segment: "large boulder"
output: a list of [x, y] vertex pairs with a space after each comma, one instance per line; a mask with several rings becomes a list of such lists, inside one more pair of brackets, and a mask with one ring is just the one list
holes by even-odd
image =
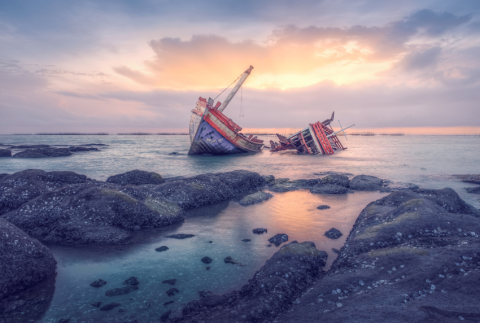
[[26, 234], [15, 226], [4, 219], [0, 218], [0, 299], [27, 288], [55, 274], [57, 264], [51, 252], [42, 244], [37, 240], [31, 238]]
[[69, 149], [65, 148], [36, 148], [34, 149], [27, 149], [14, 155], [13, 154], [13, 158], [38, 158], [57, 157], [61, 157], [68, 156], [72, 155], [72, 154]]
[[269, 193], [261, 191], [248, 195], [244, 197], [240, 200], [239, 204], [245, 206], [262, 202], [263, 201], [267, 200], [273, 197], [273, 195]]
[[7, 149], [0, 149], [0, 158], [3, 157], [9, 157], [13, 156], [11, 154], [11, 150]]
[[344, 175], [329, 175], [321, 179], [321, 183], [326, 184], [332, 184], [339, 185], [345, 187], [349, 187], [350, 180], [349, 180], [348, 176]]
[[283, 312], [318, 279], [323, 276], [322, 267], [326, 265], [327, 253], [317, 250], [314, 243], [310, 242], [298, 243], [294, 241], [278, 250], [253, 277], [241, 290], [222, 295], [213, 295], [209, 293], [200, 299], [189, 303], [183, 308], [181, 316], [170, 318], [171, 322], [235, 322], [240, 320], [246, 322], [270, 322], [277, 315]]
[[335, 184], [321, 184], [311, 188], [310, 191], [311, 193], [322, 194], [344, 194], [348, 193], [349, 189], [343, 186], [342, 186]]
[[437, 322], [478, 321], [480, 314], [478, 307], [480, 300], [480, 237], [480, 220], [477, 216], [477, 210], [467, 205], [450, 189], [439, 190], [399, 191], [371, 203], [362, 211], [338, 257], [325, 277], [317, 283], [286, 313], [276, 318], [276, 322], [291, 322], [295, 321], [310, 322]]
[[379, 178], [373, 176], [367, 175], [359, 175], [357, 176], [356, 176], [350, 181], [349, 186], [351, 189], [361, 191], [373, 191], [380, 190], [383, 185], [383, 180]]
[[160, 174], [154, 172], [150, 172], [138, 170], [134, 170], [125, 173], [108, 177], [106, 183], [113, 183], [121, 185], [129, 185], [127, 184], [135, 185], [152, 184], [156, 185], [164, 183], [165, 181]]

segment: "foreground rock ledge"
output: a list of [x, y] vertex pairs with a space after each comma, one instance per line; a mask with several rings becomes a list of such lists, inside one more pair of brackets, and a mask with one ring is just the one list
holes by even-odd
[[171, 322], [258, 322], [271, 321], [275, 316], [284, 311], [310, 286], [323, 275], [322, 267], [326, 265], [327, 253], [317, 250], [313, 242], [305, 242], [299, 243], [295, 241], [284, 246], [271, 257], [266, 263], [242, 289], [225, 295], [210, 295], [189, 303], [183, 309], [181, 315], [168, 319]]
[[286, 312], [275, 318], [275, 322], [409, 322], [480, 322], [480, 284], [480, 212], [460, 199], [454, 191], [448, 188], [439, 190], [398, 191], [369, 204], [360, 214], [339, 256], [325, 277], [311, 286], [308, 292]]

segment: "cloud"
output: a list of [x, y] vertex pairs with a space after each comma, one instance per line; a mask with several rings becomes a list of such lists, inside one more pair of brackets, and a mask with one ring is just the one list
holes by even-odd
[[155, 85], [156, 83], [154, 78], [146, 75], [144, 73], [137, 71], [135, 71], [127, 67], [123, 66], [118, 66], [120, 67], [114, 67], [113, 70], [117, 73], [126, 77], [140, 84], [145, 85]]

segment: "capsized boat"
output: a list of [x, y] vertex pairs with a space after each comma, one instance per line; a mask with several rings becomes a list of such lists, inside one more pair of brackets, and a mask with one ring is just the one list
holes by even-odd
[[355, 125], [343, 128], [340, 123], [341, 130], [335, 132], [331, 125], [334, 119], [334, 113], [333, 111], [331, 118], [327, 119], [322, 122], [318, 122], [311, 124], [306, 128], [288, 137], [276, 134], [280, 143], [270, 140], [270, 151], [274, 152], [292, 149], [296, 149], [298, 153], [311, 154], [316, 154], [329, 155], [333, 154], [337, 151], [346, 149], [335, 134], [342, 132], [346, 138], [345, 130]]
[[252, 152], [260, 152], [263, 145], [263, 140], [258, 139], [252, 135], [248, 137], [241, 133], [242, 128], [229, 118], [223, 114], [223, 112], [250, 74], [254, 66], [250, 66], [242, 75], [226, 99], [223, 103], [219, 102], [215, 104], [214, 99], [209, 98], [208, 100], [199, 96], [195, 109], [192, 109], [192, 113], [189, 130], [191, 145], [188, 155], [206, 154], [217, 155], [232, 154]]

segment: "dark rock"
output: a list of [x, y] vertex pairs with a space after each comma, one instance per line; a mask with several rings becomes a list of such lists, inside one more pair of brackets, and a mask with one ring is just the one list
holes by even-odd
[[168, 319], [172, 312], [171, 310], [170, 310], [166, 312], [161, 315], [160, 320], [162, 322], [166, 321]]
[[133, 276], [127, 279], [127, 280], [123, 282], [123, 285], [138, 285], [139, 283], [138, 279], [135, 277]]
[[177, 155], [180, 153], [176, 152], [172, 152], [167, 155]]
[[[234, 322], [240, 320], [247, 322], [271, 322], [277, 314], [286, 311], [295, 300], [299, 297], [317, 280], [324, 275], [321, 269], [326, 264], [327, 254], [317, 250], [312, 242], [305, 242], [301, 243], [293, 242], [284, 246], [272, 256], [260, 270], [256, 272], [246, 285], [239, 290], [223, 295], [217, 295], [209, 294], [187, 304], [182, 310], [181, 316], [172, 318], [172, 322]], [[290, 322], [298, 322], [298, 318]]]
[[12, 156], [14, 158], [37, 158], [58, 157], [70, 156], [73, 154], [66, 148], [39, 148], [37, 149], [27, 149]]
[[269, 185], [275, 182], [275, 177], [272, 175], [265, 175], [267, 176], [263, 176], [263, 178], [265, 182], [266, 185]]
[[213, 295], [214, 294], [210, 291], [209, 291], [201, 290], [203, 291], [199, 291], [198, 293], [200, 297], [201, 298], [202, 298]]
[[384, 181], [376, 177], [367, 175], [358, 175], [353, 178], [350, 182], [350, 186], [349, 187], [354, 190], [363, 191], [374, 191], [379, 190], [382, 186]]
[[270, 191], [280, 193], [292, 191], [295, 191], [301, 188], [293, 186], [276, 184], [274, 185], [270, 187], [269, 188]]
[[434, 201], [437, 205], [442, 207], [446, 210], [451, 213], [470, 214], [480, 217], [480, 210], [479, 210], [462, 200], [454, 190], [450, 188], [446, 188], [438, 190], [420, 189], [414, 191], [423, 196], [427, 199]]
[[46, 279], [55, 274], [57, 264], [51, 252], [45, 246], [35, 239], [30, 237], [15, 226], [0, 217], [0, 299], [27, 288]]
[[11, 145], [10, 149], [31, 149], [46, 148], [50, 148], [50, 145], [18, 145], [14, 146], [16, 145], [12, 146]]
[[233, 260], [233, 258], [229, 256], [225, 258], [224, 261], [224, 262], [228, 264], [228, 263], [233, 264], [237, 264], [237, 262]]
[[158, 173], [137, 170], [133, 170], [125, 173], [113, 176], [108, 177], [106, 181], [108, 183], [113, 183], [121, 185], [136, 185], [151, 184], [158, 185], [166, 182], [161, 175], [157, 174]]
[[155, 249], [155, 251], [160, 252], [161, 252], [165, 251], [169, 249], [167, 246], [162, 246], [160, 247]]
[[169, 301], [162, 304], [165, 306], [170, 305], [171, 304], [175, 302], [176, 301]]
[[99, 149], [98, 148], [90, 147], [74, 146], [70, 146], [68, 149], [69, 151], [74, 152], [95, 151], [99, 151]]
[[169, 235], [165, 237], [179, 239], [184, 239], [193, 237], [196, 235], [188, 234], [172, 234], [174, 235]]
[[250, 239], [244, 239], [241, 241], [245, 242], [249, 242], [252, 240]]
[[333, 248], [331, 249], [334, 253], [338, 254], [341, 252], [337, 249]]
[[465, 188], [468, 193], [475, 194], [480, 194], [480, 186], [476, 187], [470, 188]]
[[4, 178], [10, 175], [11, 174], [5, 173], [0, 173], [0, 181]]
[[288, 235], [284, 234], [276, 234], [276, 235], [268, 240], [271, 243], [278, 247], [281, 243], [288, 241]]
[[169, 296], [173, 296], [178, 293], [179, 293], [179, 290], [176, 288], [170, 288], [170, 289], [166, 291], [167, 295]]
[[90, 286], [98, 288], [99, 287], [100, 287], [104, 286], [107, 282], [101, 279], [97, 279], [99, 280], [96, 280], [90, 284]]
[[125, 310], [123, 309], [119, 309], [118, 312], [125, 312]]
[[102, 302], [95, 302], [91, 304], [93, 306], [99, 308], [101, 306]]
[[204, 257], [200, 260], [204, 263], [208, 264], [212, 262], [213, 261], [210, 257], [206, 256]]
[[80, 146], [110, 146], [106, 144], [98, 144], [92, 143], [94, 144], [89, 144], [77, 145]]
[[353, 174], [344, 172], [327, 171], [325, 172], [320, 172], [314, 173], [314, 175], [318, 175], [322, 176], [329, 175], [340, 175], [349, 176], [353, 176]]
[[329, 175], [321, 179], [321, 183], [324, 184], [332, 184], [341, 186], [349, 188], [349, 183], [350, 181], [348, 177], [344, 175]]
[[255, 228], [257, 229], [253, 229], [253, 233], [256, 234], [260, 234], [267, 233], [267, 229], [265, 228]]
[[419, 189], [418, 185], [412, 183], [394, 182], [384, 180], [383, 186], [384, 187], [380, 188], [380, 191], [388, 192], [392, 192], [402, 190], [414, 190]]
[[338, 229], [332, 228], [330, 230], [326, 231], [324, 235], [329, 238], [332, 239], [337, 239], [343, 235]]
[[330, 206], [326, 205], [321, 205], [317, 207], [317, 209], [322, 210], [326, 209], [330, 209]]
[[265, 192], [260, 191], [253, 194], [248, 195], [244, 197], [240, 200], [239, 204], [245, 206], [262, 202], [269, 199], [274, 196], [273, 195]]
[[0, 158], [3, 157], [11, 157], [12, 155], [11, 156], [11, 151], [7, 149], [0, 149]]
[[310, 191], [311, 193], [322, 194], [344, 194], [348, 193], [348, 188], [339, 185], [333, 184], [321, 184], [311, 188]]
[[213, 241], [209, 241], [206, 243], [213, 243]]
[[462, 178], [463, 183], [464, 182], [472, 183], [476, 184], [480, 184], [480, 175], [469, 175]]
[[58, 323], [68, 323], [70, 320], [70, 318], [63, 318], [59, 319]]
[[134, 286], [130, 285], [125, 287], [120, 288], [116, 288], [111, 290], [106, 291], [105, 295], [108, 296], [114, 296], [125, 295], [130, 293], [134, 291], [139, 289], [139, 287], [138, 286]]
[[176, 279], [170, 279], [162, 281], [162, 283], [167, 283], [173, 285], [175, 285], [176, 281]]
[[212, 267], [208, 266], [207, 265], [206, 270], [210, 270], [210, 268]]
[[100, 310], [105, 311], [109, 311], [121, 305], [120, 303], [111, 303], [107, 304], [101, 307]]

